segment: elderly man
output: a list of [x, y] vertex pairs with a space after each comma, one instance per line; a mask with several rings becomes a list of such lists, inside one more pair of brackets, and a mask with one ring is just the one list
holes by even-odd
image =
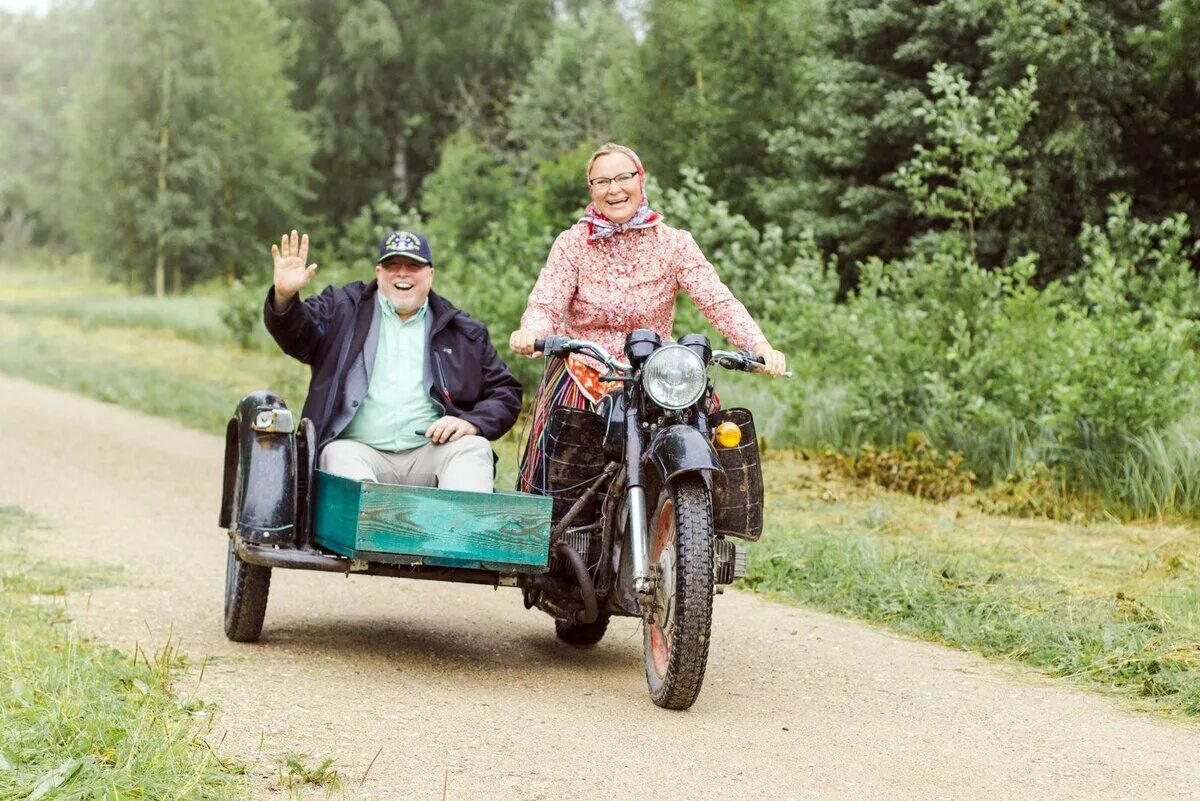
[[485, 327], [432, 291], [434, 263], [427, 239], [412, 231], [392, 231], [381, 242], [374, 281], [327, 288], [319, 295], [299, 301], [298, 294], [312, 280], [317, 264], [306, 265], [310, 240], [294, 230], [273, 247], [274, 285], [268, 292], [264, 313], [265, 325], [285, 353], [311, 366], [312, 374], [303, 414], [314, 422], [321, 470], [356, 479], [484, 492], [493, 490], [494, 458], [488, 440], [496, 440], [512, 427], [520, 409], [521, 386], [498, 356]]

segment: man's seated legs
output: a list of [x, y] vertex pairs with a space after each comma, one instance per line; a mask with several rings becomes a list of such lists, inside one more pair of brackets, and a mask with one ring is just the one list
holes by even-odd
[[319, 467], [323, 471], [355, 480], [432, 487], [438, 485], [434, 472], [417, 473], [411, 469], [411, 460], [403, 457], [413, 451], [404, 451], [396, 453], [381, 451], [357, 441], [346, 439], [337, 439], [328, 443], [320, 452]]
[[343, 439], [333, 440], [322, 449], [318, 466], [324, 471], [356, 480], [420, 486], [436, 486], [447, 489], [492, 493], [494, 486], [494, 462], [490, 444], [482, 436], [465, 436], [453, 442], [437, 445], [431, 443], [405, 451], [382, 452], [356, 441]]

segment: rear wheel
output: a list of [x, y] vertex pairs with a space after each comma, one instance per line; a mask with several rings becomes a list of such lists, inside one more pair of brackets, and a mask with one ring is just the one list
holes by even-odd
[[254, 642], [260, 637], [265, 616], [271, 576], [271, 568], [246, 563], [239, 559], [234, 549], [234, 538], [230, 535], [228, 548], [224, 614], [224, 629], [228, 639], [239, 642]]
[[713, 583], [712, 511], [710, 495], [701, 478], [695, 475], [682, 477], [673, 483], [674, 492], [664, 491], [651, 522], [649, 563], [657, 575], [651, 613], [644, 627], [645, 668], [651, 697], [658, 706], [670, 709], [687, 709], [694, 703], [700, 691], [705, 671], [711, 630]]
[[574, 646], [589, 646], [597, 644], [603, 637], [606, 632], [610, 619], [610, 615], [601, 613], [597, 620], [591, 623], [575, 623], [559, 619], [555, 619], [555, 631], [558, 638], [564, 642]]

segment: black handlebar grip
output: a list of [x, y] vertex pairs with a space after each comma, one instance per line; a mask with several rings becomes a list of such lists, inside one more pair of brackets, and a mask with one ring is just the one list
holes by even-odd
[[744, 360], [758, 364], [765, 364], [765, 358], [762, 356], [747, 350], [739, 351], [739, 354]]
[[534, 353], [540, 352], [544, 352], [545, 348], [545, 339], [536, 339], [533, 346]]

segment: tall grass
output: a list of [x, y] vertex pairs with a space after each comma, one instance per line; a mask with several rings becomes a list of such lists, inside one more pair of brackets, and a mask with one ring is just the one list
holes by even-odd
[[128, 798], [233, 799], [248, 797], [238, 766], [219, 758], [205, 739], [211, 726], [210, 710], [198, 699], [178, 696], [172, 686], [186, 664], [172, 642], [153, 654], [138, 649], [128, 654], [90, 644], [68, 623], [59, 598], [73, 584], [70, 577], [32, 560], [21, 546], [21, 536], [35, 525], [28, 516], [8, 506], [0, 509], [0, 561], [4, 566], [0, 613], [6, 639], [0, 655], [0, 767], [0, 799], [124, 799]]

